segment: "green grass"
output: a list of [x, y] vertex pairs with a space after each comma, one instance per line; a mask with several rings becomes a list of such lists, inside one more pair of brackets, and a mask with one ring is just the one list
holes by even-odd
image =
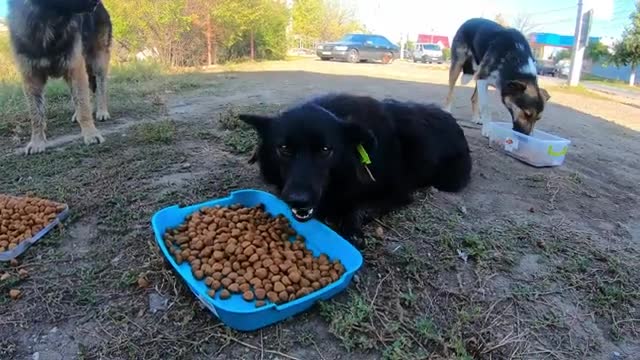
[[230, 107], [218, 115], [218, 125], [222, 131], [221, 136], [224, 143], [231, 152], [237, 154], [247, 154], [253, 150], [258, 141], [258, 137], [255, 131], [251, 126], [239, 119], [239, 113], [254, 114], [268, 116], [275, 116], [280, 109], [280, 106], [252, 106]]
[[[117, 118], [125, 116], [129, 118], [144, 117], [157, 117], [165, 111], [164, 102], [165, 94], [173, 93], [193, 89], [200, 87], [208, 80], [205, 76], [192, 72], [174, 72], [156, 63], [142, 62], [134, 62], [125, 64], [117, 64], [111, 67], [108, 86], [109, 108], [112, 117]], [[11, 74], [15, 73], [15, 68], [12, 62], [0, 63], [0, 98], [0, 137], [18, 136], [23, 139], [29, 135], [30, 128], [28, 113], [20, 81], [17, 77]], [[78, 126], [70, 121], [73, 111], [68, 87], [64, 81], [57, 79], [48, 82], [45, 93], [46, 105], [46, 114], [48, 119], [48, 135], [53, 136], [71, 131]], [[0, 57], [5, 58], [7, 54], [0, 54]]]
[[609, 79], [590, 74], [583, 74], [581, 78], [584, 81], [606, 85], [623, 89], [639, 91], [640, 93], [640, 87], [636, 86], [632, 86], [628, 84], [628, 81]]
[[607, 97], [590, 90], [582, 85], [579, 85], [572, 87], [565, 85], [559, 86], [551, 86], [546, 88], [552, 95], [552, 92], [559, 92], [567, 94], [583, 96], [589, 98], [601, 100], [606, 100], [611, 101], [611, 99]]
[[370, 349], [374, 348], [376, 344], [376, 340], [368, 336], [362, 329], [368, 327], [372, 316], [374, 316], [374, 311], [369, 303], [363, 296], [358, 293], [351, 291], [349, 294], [349, 302], [342, 302], [332, 301], [320, 303], [320, 310], [321, 314], [329, 324], [331, 332], [342, 341], [343, 346], [349, 351], [357, 349]]
[[136, 139], [140, 142], [148, 144], [169, 144], [173, 142], [176, 131], [176, 127], [174, 122], [169, 120], [163, 120], [155, 123], [144, 123], [133, 127], [132, 131]]

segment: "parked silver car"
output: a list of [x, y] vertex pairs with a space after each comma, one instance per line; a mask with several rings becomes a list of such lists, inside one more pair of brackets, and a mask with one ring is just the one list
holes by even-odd
[[424, 63], [431, 63], [435, 62], [439, 63], [443, 63], [444, 59], [442, 48], [439, 44], [425, 43], [417, 43], [412, 55], [413, 61], [416, 62], [420, 61]]

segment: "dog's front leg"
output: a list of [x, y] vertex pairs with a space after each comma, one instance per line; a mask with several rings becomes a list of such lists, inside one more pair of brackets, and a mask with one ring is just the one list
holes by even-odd
[[91, 109], [90, 95], [88, 77], [85, 64], [84, 57], [79, 54], [77, 54], [72, 61], [67, 77], [71, 87], [72, 95], [74, 99], [76, 120], [80, 125], [85, 144], [98, 144], [105, 141], [98, 130], [95, 126]]
[[344, 212], [341, 217], [337, 218], [338, 228], [338, 233], [348, 240], [354, 245], [358, 248], [362, 248], [364, 245], [364, 234], [362, 230], [362, 220], [361, 213], [355, 210], [353, 211]]
[[47, 77], [40, 74], [30, 74], [24, 78], [24, 91], [28, 106], [31, 122], [32, 130], [31, 139], [25, 150], [26, 155], [34, 154], [44, 152], [46, 148], [46, 122], [45, 105], [44, 88], [46, 83]]
[[490, 117], [488, 93], [488, 81], [485, 79], [478, 79], [476, 82], [476, 89], [474, 93], [476, 98], [476, 102], [475, 107], [472, 100], [473, 115], [472, 119], [474, 123], [481, 124], [490, 121]]

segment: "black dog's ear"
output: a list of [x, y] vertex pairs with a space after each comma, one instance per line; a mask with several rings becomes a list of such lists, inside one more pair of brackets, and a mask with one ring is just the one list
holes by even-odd
[[259, 133], [263, 132], [269, 125], [273, 119], [269, 117], [257, 115], [245, 114], [239, 114], [238, 117], [239, 119], [255, 128]]
[[374, 134], [369, 130], [356, 123], [345, 123], [345, 130], [349, 141], [356, 145], [361, 144], [367, 149], [372, 149], [377, 147], [377, 140]]
[[527, 84], [521, 81], [515, 80], [508, 82], [505, 90], [509, 93], [515, 94], [516, 93], [521, 93], [525, 91], [527, 87]]

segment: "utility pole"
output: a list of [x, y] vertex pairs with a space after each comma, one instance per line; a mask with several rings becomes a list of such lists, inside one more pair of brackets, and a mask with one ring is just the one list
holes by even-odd
[[576, 22], [572, 55], [570, 70], [568, 81], [568, 86], [577, 86], [579, 83], [581, 74], [582, 64], [584, 53], [584, 48], [581, 44], [582, 42], [580, 38], [582, 33], [583, 19], [583, 0], [578, 0], [578, 5]]
[[404, 36], [401, 32], [400, 39], [400, 59], [404, 59], [404, 55], [405, 41]]

